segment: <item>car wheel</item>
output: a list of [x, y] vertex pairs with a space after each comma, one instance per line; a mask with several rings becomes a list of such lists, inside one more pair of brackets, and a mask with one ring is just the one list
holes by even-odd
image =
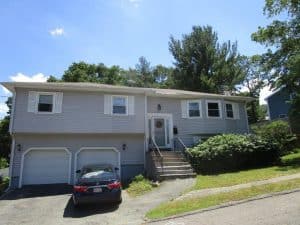
[[76, 208], [80, 205], [79, 204], [75, 197], [74, 196], [73, 194], [72, 198], [74, 207]]

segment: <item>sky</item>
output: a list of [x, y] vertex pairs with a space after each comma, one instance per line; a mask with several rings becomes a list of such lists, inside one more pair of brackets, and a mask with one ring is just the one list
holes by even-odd
[[[162, 64], [168, 66], [172, 65], [173, 59], [168, 49], [168, 42], [171, 35], [178, 39], [184, 34], [190, 33], [193, 25], [211, 25], [218, 34], [220, 42], [229, 40], [238, 42], [238, 52], [248, 56], [265, 52], [264, 47], [252, 41], [250, 36], [258, 27], [267, 25], [271, 22], [263, 15], [264, 0], [241, 1], [237, 0], [63, 0], [47, 0], [42, 1], [34, 0], [10, 0], [1, 2], [0, 9], [0, 81], [34, 81], [41, 82], [46, 81], [49, 75], [53, 75], [59, 78], [71, 63], [81, 61], [92, 63], [103, 63], [109, 66], [114, 65], [119, 65], [124, 68], [134, 67], [140, 56], [144, 56], [153, 65]], [[0, 88], [0, 118], [5, 115], [7, 109], [4, 103], [9, 94], [6, 89]], [[261, 104], [266, 96], [271, 93], [266, 87], [262, 92], [260, 99]]]

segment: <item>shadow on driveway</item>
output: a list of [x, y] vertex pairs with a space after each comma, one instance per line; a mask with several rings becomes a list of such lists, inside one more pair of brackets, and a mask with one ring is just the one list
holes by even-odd
[[1, 199], [4, 200], [14, 200], [26, 198], [43, 197], [50, 196], [67, 194], [71, 194], [72, 192], [72, 187], [71, 185], [63, 184], [48, 184], [46, 185], [31, 185], [25, 186], [20, 189], [17, 189], [13, 190], [7, 194]]
[[82, 205], [76, 208], [74, 206], [72, 201], [72, 197], [70, 197], [68, 202], [65, 208], [63, 216], [64, 217], [79, 218], [88, 216], [96, 214], [102, 214], [112, 212], [118, 209], [120, 205], [116, 204], [92, 204]]

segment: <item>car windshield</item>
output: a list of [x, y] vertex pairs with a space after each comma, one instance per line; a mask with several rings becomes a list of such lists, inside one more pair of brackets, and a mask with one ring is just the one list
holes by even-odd
[[84, 167], [83, 166], [81, 173], [81, 178], [86, 179], [88, 179], [99, 178], [103, 180], [114, 179], [116, 178], [116, 176], [114, 172], [113, 167], [109, 165], [92, 165]]

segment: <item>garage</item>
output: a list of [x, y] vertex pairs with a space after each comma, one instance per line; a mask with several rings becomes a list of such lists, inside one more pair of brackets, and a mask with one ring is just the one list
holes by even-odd
[[[114, 166], [119, 168], [119, 175], [120, 173], [120, 153], [116, 148], [112, 147], [84, 147], [79, 150], [75, 155], [75, 171], [81, 169], [83, 166], [91, 164], [110, 164]], [[76, 180], [76, 173], [74, 173], [74, 180]]]
[[19, 186], [25, 185], [42, 184], [70, 183], [70, 173], [71, 153], [65, 148], [33, 148], [27, 150], [22, 157], [22, 163], [20, 184]]

